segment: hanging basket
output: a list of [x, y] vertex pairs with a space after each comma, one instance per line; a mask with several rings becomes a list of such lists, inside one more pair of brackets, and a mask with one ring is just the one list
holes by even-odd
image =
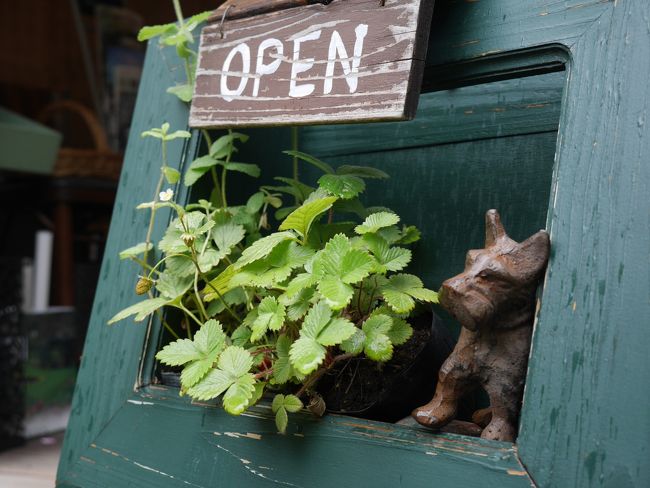
[[93, 112], [80, 103], [73, 101], [60, 101], [49, 104], [39, 115], [39, 120], [44, 123], [51, 118], [53, 114], [63, 111], [71, 112], [79, 116], [84, 122], [92, 136], [95, 145], [93, 149], [64, 147], [60, 148], [53, 172], [54, 177], [76, 177], [119, 180], [123, 156], [109, 149], [104, 130]]

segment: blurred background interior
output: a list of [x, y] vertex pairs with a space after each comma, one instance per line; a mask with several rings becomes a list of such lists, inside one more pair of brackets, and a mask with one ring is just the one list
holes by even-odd
[[[136, 40], [138, 30], [144, 25], [166, 23], [175, 19], [171, 0], [0, 0], [0, 41], [5, 48], [0, 51], [0, 233], [0, 457], [0, 487], [53, 486], [56, 457], [67, 418], [105, 244], [146, 46]], [[188, 16], [218, 7], [219, 0], [183, 0], [184, 13]], [[48, 462], [43, 459], [43, 452], [55, 452]]]

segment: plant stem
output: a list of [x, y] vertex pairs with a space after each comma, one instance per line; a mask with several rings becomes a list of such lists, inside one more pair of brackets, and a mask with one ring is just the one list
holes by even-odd
[[179, 335], [174, 331], [164, 318], [164, 316], [161, 310], [159, 309], [155, 311], [159, 316], [160, 320], [163, 325], [167, 330], [176, 340], [180, 339]]
[[[227, 171], [227, 167], [231, 160], [233, 149], [233, 142], [231, 136], [229, 143], [229, 149], [224, 166], [223, 167], [221, 185], [221, 190], [222, 204], [223, 208], [227, 208], [226, 183]], [[228, 128], [228, 132], [232, 137], [232, 130]]]
[[[202, 326], [202, 322], [186, 307], [181, 303], [183, 302], [179, 302], [178, 307], [182, 310], [190, 317], [200, 326], [198, 327]], [[188, 336], [191, 340], [191, 330], [188, 323]]]
[[[153, 205], [151, 211], [150, 220], [146, 236], [145, 245], [145, 250], [143, 260], [146, 263], [148, 259], [148, 249], [151, 239], [155, 220], [156, 206], [159, 200], [159, 195], [162, 189], [162, 186], [164, 182], [164, 170], [167, 166], [166, 141], [162, 140], [161, 142], [162, 148], [162, 165], [159, 178], [154, 195]], [[145, 273], [146, 269], [144, 269]]]
[[175, 13], [178, 21], [181, 26], [184, 26], [184, 20], [182, 10], [180, 4], [180, 0], [172, 0]]

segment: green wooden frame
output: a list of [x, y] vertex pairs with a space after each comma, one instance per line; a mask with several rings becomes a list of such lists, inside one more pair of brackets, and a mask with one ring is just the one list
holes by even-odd
[[[467, 2], [438, 0], [429, 50], [428, 69], [468, 79], [505, 76], [516, 71], [551, 69], [559, 61], [552, 56], [531, 65], [521, 61], [528, 50], [560, 47], [567, 55], [568, 79], [562, 111], [548, 221], [553, 249], [535, 332], [518, 443], [513, 445], [451, 435], [436, 435], [414, 429], [335, 416], [316, 421], [305, 415], [291, 424], [289, 436], [278, 436], [264, 404], [245, 416], [231, 417], [216, 407], [193, 404], [164, 387], [149, 384], [152, 356], [146, 346], [158, 335], [158, 327], [126, 324], [111, 328], [105, 325], [111, 314], [132, 302], [133, 269], [117, 261], [118, 251], [132, 243], [133, 228], [145, 228], [145, 217], [133, 209], [153, 189], [158, 147], [152, 141], [140, 139], [138, 134], [166, 116], [174, 129], [186, 126], [188, 110], [163, 92], [173, 78], [156, 45], [149, 48], [135, 116], [71, 414], [56, 484], [61, 487], [182, 486], [525, 486], [626, 487], [650, 485], [649, 361], [650, 335], [645, 331], [650, 313], [648, 259], [650, 244], [650, 140], [646, 118], [650, 96], [650, 3], [645, 0], [486, 0]], [[183, 162], [196, 151], [196, 137], [183, 146], [173, 145], [169, 160]]]

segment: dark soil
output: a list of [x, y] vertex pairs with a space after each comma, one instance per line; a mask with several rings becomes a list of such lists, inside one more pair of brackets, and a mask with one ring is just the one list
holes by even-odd
[[440, 323], [435, 321], [432, 328], [431, 315], [426, 314], [412, 324], [414, 332], [411, 338], [403, 345], [395, 348], [393, 358], [386, 363], [379, 363], [363, 357], [351, 359], [335, 367], [322, 378], [318, 384], [317, 389], [326, 402], [328, 411], [388, 422], [394, 422], [410, 414], [412, 409], [426, 402], [433, 396], [438, 369], [451, 350], [452, 339], [444, 336], [446, 331], [439, 328]]

